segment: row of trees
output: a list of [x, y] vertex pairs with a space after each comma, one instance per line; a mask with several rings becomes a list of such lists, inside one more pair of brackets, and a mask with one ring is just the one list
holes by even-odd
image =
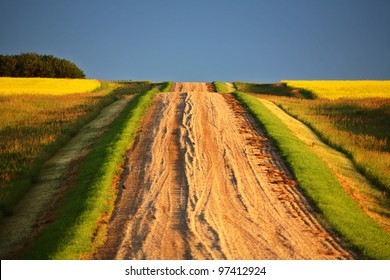
[[23, 53], [19, 55], [0, 55], [0, 77], [37, 77], [60, 78], [85, 78], [84, 72], [80, 69], [74, 63], [67, 60], [58, 58], [51, 55], [41, 55], [34, 53]]

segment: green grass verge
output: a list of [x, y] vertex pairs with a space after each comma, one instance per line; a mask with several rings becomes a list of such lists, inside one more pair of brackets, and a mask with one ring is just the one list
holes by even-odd
[[168, 92], [172, 91], [173, 86], [173, 82], [171, 81], [167, 81], [163, 83], [160, 89], [163, 92]]
[[47, 227], [22, 257], [26, 259], [78, 259], [93, 249], [93, 237], [98, 221], [103, 215], [111, 212], [113, 207], [111, 203], [115, 195], [111, 190], [112, 181], [118, 169], [118, 165], [122, 163], [125, 151], [136, 134], [136, 130], [142, 116], [151, 103], [153, 98], [158, 92], [157, 88], [138, 95], [130, 102], [99, 140], [95, 144], [80, 168], [76, 185], [67, 193], [64, 201], [59, 210], [55, 221]]
[[226, 83], [225, 82], [213, 81], [213, 83], [217, 92], [225, 93], [230, 92], [230, 91]]
[[360, 254], [362, 258], [375, 259], [390, 259], [390, 234], [383, 229], [372, 220], [364, 214], [357, 204], [343, 189], [336, 179], [327, 165], [307, 146], [292, 133], [282, 122], [279, 118], [275, 116], [258, 100], [254, 97], [241, 92], [235, 92], [235, 97], [247, 106], [248, 110], [252, 113], [261, 126], [263, 126], [269, 136], [275, 143], [279, 149], [283, 157], [292, 170], [299, 185], [312, 201], [323, 216], [331, 228], [337, 232], [352, 248]]

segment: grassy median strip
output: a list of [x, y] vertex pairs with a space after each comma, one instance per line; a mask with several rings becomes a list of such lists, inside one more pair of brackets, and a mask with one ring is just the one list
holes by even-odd
[[23, 258], [28, 259], [78, 259], [92, 250], [92, 240], [99, 219], [103, 215], [111, 212], [113, 207], [111, 203], [115, 195], [111, 190], [112, 182], [118, 167], [123, 161], [123, 156], [133, 139], [142, 116], [151, 103], [154, 96], [158, 93], [158, 89], [153, 89], [137, 96], [129, 102], [127, 106], [93, 147], [87, 156], [80, 169], [75, 186], [67, 192], [66, 197], [57, 214], [55, 221], [47, 227], [44, 231], [25, 253]]
[[265, 129], [270, 138], [276, 143], [283, 157], [292, 170], [299, 185], [310, 198], [332, 229], [339, 233], [348, 244], [364, 258], [373, 259], [390, 259], [390, 234], [365, 215], [358, 206], [343, 189], [327, 165], [303, 142], [296, 137], [282, 122], [279, 118], [274, 115], [256, 98], [241, 92], [234, 92], [235, 97], [246, 105], [248, 109]]

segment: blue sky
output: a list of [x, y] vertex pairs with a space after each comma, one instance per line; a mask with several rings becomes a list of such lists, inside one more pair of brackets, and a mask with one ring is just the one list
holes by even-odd
[[61, 0], [0, 0], [0, 54], [17, 54], [23, 52], [36, 52], [42, 54], [50, 54], [73, 61], [85, 72], [88, 78], [109, 79], [196, 81], [210, 81], [214, 80], [233, 81], [271, 82], [283, 79], [390, 79], [390, 0], [205, 0], [126, 0]]

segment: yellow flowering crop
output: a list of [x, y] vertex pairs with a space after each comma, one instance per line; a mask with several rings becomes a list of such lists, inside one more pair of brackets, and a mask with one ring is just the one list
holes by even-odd
[[386, 80], [382, 81], [376, 80], [338, 81], [319, 81], [281, 81], [287, 83], [288, 86], [296, 88], [300, 88], [312, 91], [318, 98], [336, 99], [341, 98], [360, 98], [381, 97], [390, 98], [390, 81]]
[[60, 95], [74, 93], [83, 93], [92, 91], [97, 88], [102, 84], [98, 80], [76, 79], [68, 79], [46, 78], [0, 78], [0, 95], [7, 95], [30, 94], [41, 94]]

